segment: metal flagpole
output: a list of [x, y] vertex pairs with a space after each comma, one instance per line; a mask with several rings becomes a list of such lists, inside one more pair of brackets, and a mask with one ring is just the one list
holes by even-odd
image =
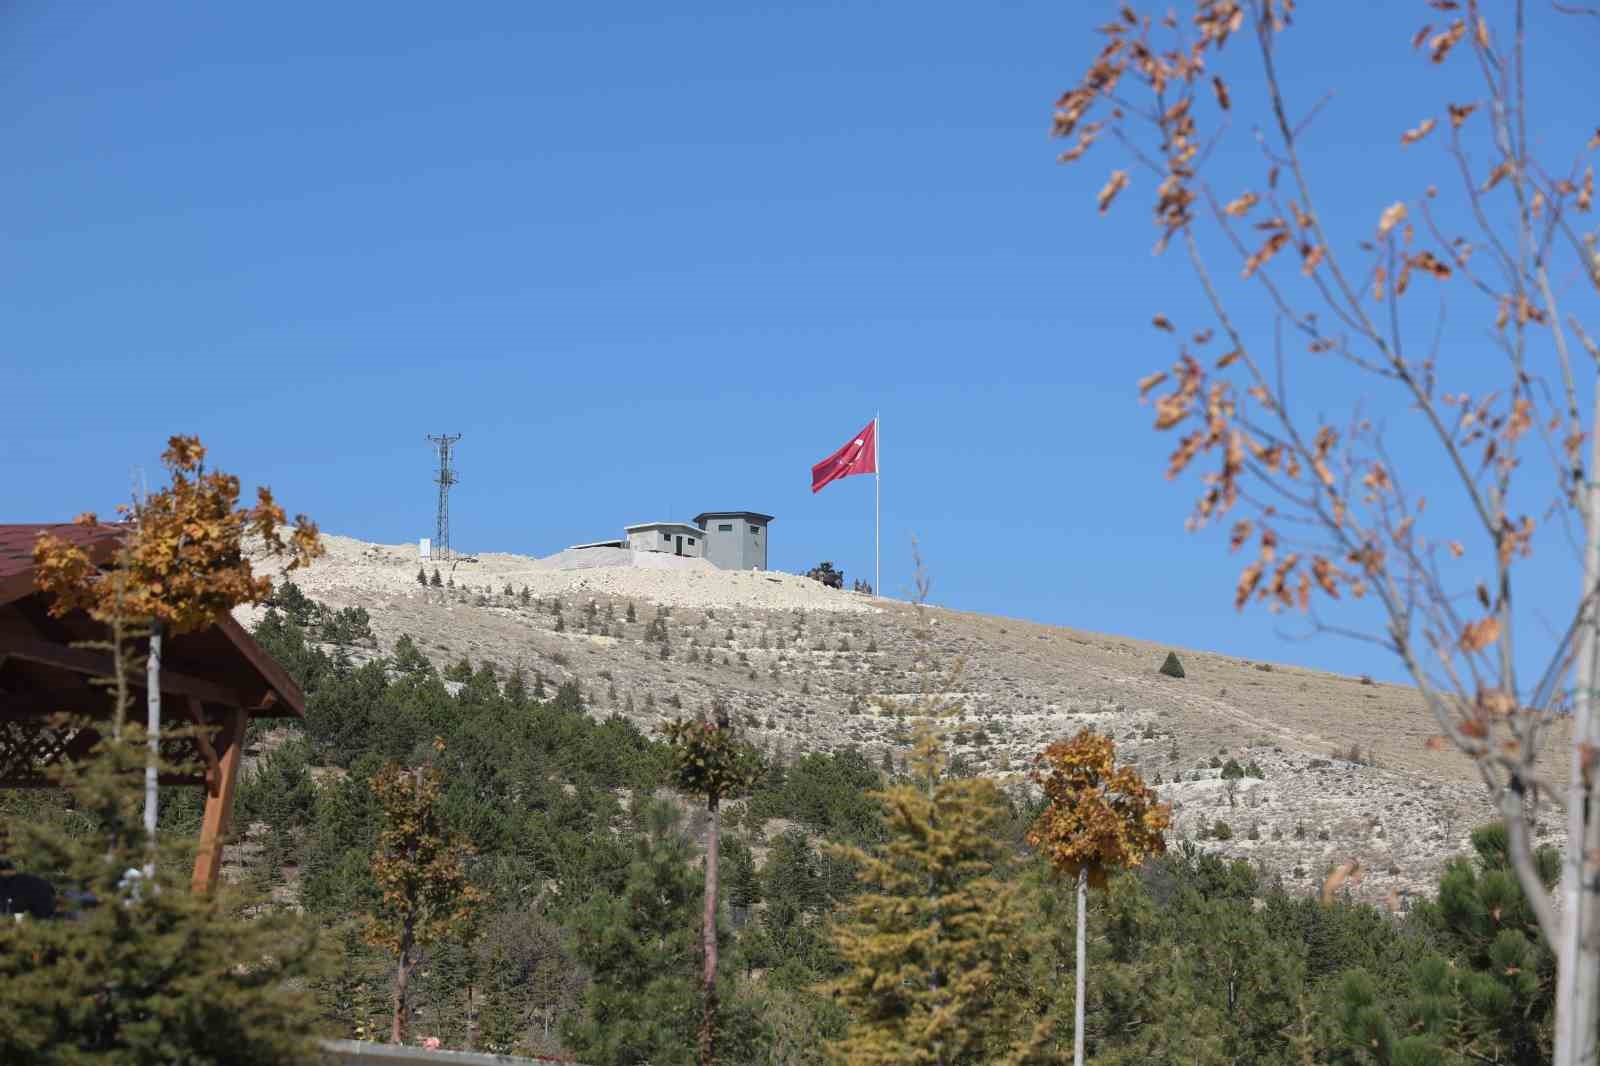
[[875, 412], [874, 425], [875, 475], [875, 570], [874, 595], [883, 596], [881, 585], [881, 429], [879, 413]]

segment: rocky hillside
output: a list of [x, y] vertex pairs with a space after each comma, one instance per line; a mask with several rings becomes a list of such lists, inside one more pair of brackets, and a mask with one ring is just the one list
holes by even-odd
[[[420, 586], [416, 548], [327, 537], [328, 556], [293, 578], [309, 595], [332, 606], [366, 608], [382, 651], [406, 634], [441, 667], [464, 657], [539, 674], [549, 683], [576, 680], [596, 714], [623, 714], [648, 731], [663, 719], [724, 699], [756, 744], [789, 753], [854, 745], [874, 754], [903, 755], [914, 716], [935, 705], [953, 709], [955, 751], [983, 773], [1018, 776], [1041, 746], [1086, 726], [1114, 736], [1121, 759], [1136, 762], [1173, 805], [1179, 834], [1234, 857], [1260, 862], [1291, 885], [1313, 887], [1336, 865], [1353, 860], [1363, 864], [1357, 894], [1398, 907], [1434, 886], [1440, 866], [1492, 812], [1465, 759], [1426, 747], [1433, 723], [1414, 690], [1279, 664], [889, 600], [833, 590], [792, 574], [719, 571], [700, 561], [615, 553], [567, 553], [548, 559], [485, 554], [440, 570], [455, 587]], [[1185, 677], [1157, 672], [1170, 650], [1178, 654]], [[1251, 774], [1223, 777], [1229, 759]], [[1554, 815], [1540, 834], [1554, 836]]]

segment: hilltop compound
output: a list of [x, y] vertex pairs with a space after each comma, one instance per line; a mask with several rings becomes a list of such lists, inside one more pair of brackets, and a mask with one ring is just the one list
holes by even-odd
[[689, 523], [662, 521], [632, 524], [624, 527], [625, 539], [592, 542], [569, 546], [568, 552], [601, 549], [625, 548], [633, 552], [662, 553], [680, 557], [705, 559], [722, 570], [767, 570], [767, 528], [774, 516], [749, 511], [726, 511], [721, 512], [702, 512]]

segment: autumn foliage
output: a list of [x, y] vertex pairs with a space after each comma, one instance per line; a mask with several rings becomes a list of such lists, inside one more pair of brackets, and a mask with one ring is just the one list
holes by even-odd
[[[84, 549], [48, 534], [40, 536], [34, 551], [39, 589], [52, 594], [52, 614], [82, 609], [98, 620], [109, 621], [113, 616], [153, 620], [175, 634], [204, 628], [237, 605], [264, 601], [272, 592], [271, 578], [256, 575], [244, 550], [246, 536], [258, 538], [269, 555], [289, 555], [289, 570], [303, 566], [322, 553], [317, 527], [301, 514], [291, 524], [267, 487], [258, 488], [254, 507], [239, 507], [240, 481], [233, 475], [203, 469], [206, 450], [197, 437], [172, 436], [161, 459], [171, 478], [171, 485], [119, 509], [128, 525], [129, 534], [114, 577], [102, 580]], [[98, 525], [96, 514], [86, 512], [77, 519], [79, 524]]]
[[468, 842], [446, 831], [437, 810], [442, 788], [442, 772], [431, 766], [408, 771], [392, 763], [375, 774], [371, 786], [383, 814], [383, 825], [370, 869], [382, 900], [367, 918], [365, 936], [368, 943], [394, 955], [396, 963], [392, 1041], [402, 1042], [408, 1013], [408, 984], [419, 959], [417, 950], [445, 939], [469, 922], [483, 895], [468, 879], [466, 865], [474, 850]]
[[1109, 738], [1085, 729], [1069, 741], [1057, 741], [1040, 754], [1031, 776], [1043, 789], [1048, 805], [1026, 837], [1058, 871], [1074, 879], [1086, 868], [1090, 885], [1103, 886], [1110, 871], [1141, 865], [1146, 857], [1165, 851], [1164, 832], [1170, 823], [1170, 809], [1157, 801], [1155, 794], [1132, 767], [1115, 765], [1114, 743]]

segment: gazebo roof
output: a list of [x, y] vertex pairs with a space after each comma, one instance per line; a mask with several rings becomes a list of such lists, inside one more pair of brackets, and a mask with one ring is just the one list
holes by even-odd
[[[105, 639], [104, 627], [78, 611], [58, 619], [48, 616], [46, 597], [35, 588], [34, 546], [40, 534], [49, 533], [82, 546], [94, 562], [103, 566], [112, 562], [124, 528], [114, 525], [67, 524], [0, 524], [0, 718], [15, 718], [33, 712], [41, 699], [57, 701], [66, 693], [49, 691], [65, 687], [80, 695], [83, 682], [48, 684], [45, 672], [79, 679], [110, 675], [110, 655], [72, 646]], [[295, 682], [230, 615], [201, 631], [167, 639], [163, 652], [163, 689], [207, 703], [242, 708], [249, 717], [299, 718], [304, 716], [304, 697]], [[5, 682], [19, 667], [32, 673], [25, 697]]]

